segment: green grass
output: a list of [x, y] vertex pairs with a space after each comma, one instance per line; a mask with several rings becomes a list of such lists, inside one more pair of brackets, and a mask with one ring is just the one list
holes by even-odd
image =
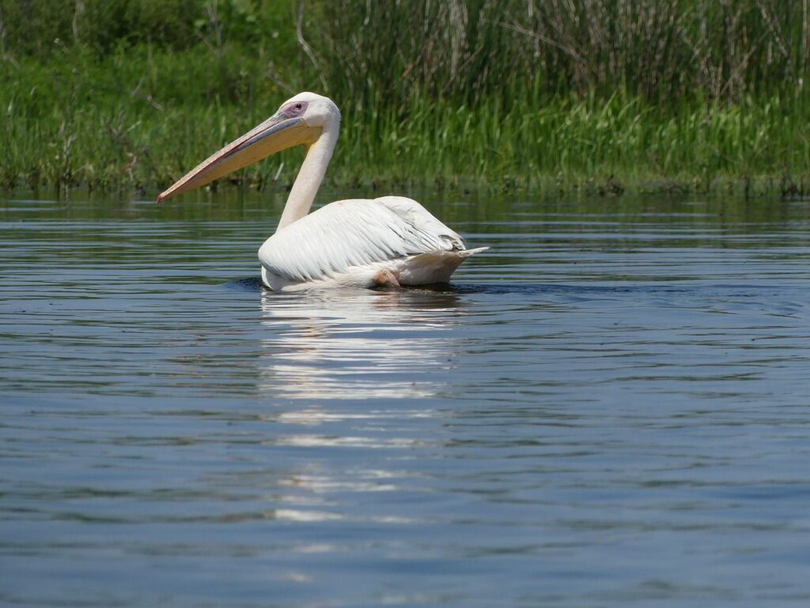
[[[804, 183], [810, 159], [810, 102], [807, 96], [784, 98], [778, 95], [762, 100], [745, 98], [732, 105], [699, 101], [665, 109], [628, 96], [520, 100], [507, 108], [494, 101], [469, 107], [416, 94], [400, 109], [336, 99], [344, 114], [341, 140], [327, 178], [333, 186], [482, 185], [500, 189], [546, 189], [583, 187], [614, 194], [627, 187], [710, 189], [736, 183], [741, 188], [754, 184]], [[0, 151], [0, 185], [6, 188], [43, 185], [82, 186], [96, 189], [137, 188], [151, 193], [170, 184], [208, 155], [270, 115], [288, 94], [250, 76], [251, 61], [235, 53], [225, 58], [243, 71], [224, 71], [249, 93], [230, 101], [206, 93], [208, 79], [216, 79], [216, 61], [201, 61], [192, 49], [184, 53], [112, 56], [106, 63], [86, 65], [84, 58], [25, 64], [15, 75], [0, 82]], [[293, 150], [247, 169], [233, 178], [256, 189], [291, 183], [303, 153]], [[141, 81], [152, 77], [149, 87]]]
[[[310, 1], [299, 18], [309, 53], [297, 42], [298, 3], [286, 0], [120, 0], [0, 1], [0, 187], [85, 187], [98, 190], [137, 189], [150, 196], [173, 182], [201, 160], [270, 115], [294, 91], [306, 89], [329, 93], [343, 111], [342, 137], [327, 178], [332, 186], [396, 189], [427, 185], [452, 188], [485, 187], [498, 191], [578, 189], [607, 196], [627, 190], [768, 190], [803, 195], [810, 165], [810, 92], [803, 86], [808, 66], [808, 19], [800, 19], [803, 3], [786, 0], [785, 11], [770, 11], [768, 3], [742, 1], [732, 6], [695, 0], [646, 0], [533, 3], [534, 13], [522, 2], [465, 1], [461, 3]], [[255, 188], [282, 188], [292, 183], [303, 152], [285, 152], [223, 180]]]

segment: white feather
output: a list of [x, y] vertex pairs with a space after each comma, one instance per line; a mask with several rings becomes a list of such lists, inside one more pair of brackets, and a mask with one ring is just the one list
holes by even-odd
[[347, 200], [331, 203], [279, 230], [263, 244], [259, 251], [265, 285], [276, 290], [305, 289], [313, 284], [336, 283], [347, 285], [368, 286], [374, 284], [376, 275], [383, 270], [391, 271], [403, 285], [444, 282], [465, 258], [484, 249], [467, 250], [461, 237], [438, 220], [417, 202], [407, 198], [390, 196], [372, 200]]

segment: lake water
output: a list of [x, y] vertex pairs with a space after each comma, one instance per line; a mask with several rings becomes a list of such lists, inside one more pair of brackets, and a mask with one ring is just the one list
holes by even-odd
[[525, 202], [525, 197], [421, 194], [421, 201], [475, 245], [493, 248], [459, 268], [452, 286], [438, 290], [267, 293], [259, 286], [256, 250], [273, 229], [283, 201], [281, 196], [239, 198], [234, 193], [211, 200], [204, 194], [166, 203], [74, 196], [70, 202], [7, 196], [0, 200], [0, 598], [2, 606], [225, 606], [229, 607], [516, 606], [594, 607], [601, 606], [808, 606], [810, 593], [810, 204], [806, 201], [699, 199], [559, 199]]

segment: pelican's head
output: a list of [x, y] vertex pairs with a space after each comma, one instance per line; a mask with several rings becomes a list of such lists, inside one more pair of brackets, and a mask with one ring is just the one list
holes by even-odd
[[325, 128], [339, 122], [341, 117], [339, 109], [332, 100], [327, 97], [311, 92], [302, 92], [289, 99], [280, 106], [277, 114], [288, 111], [301, 113], [301, 117], [308, 127], [317, 128]]
[[157, 197], [158, 202], [177, 194], [203, 186], [218, 178], [235, 171], [285, 149], [298, 145], [309, 146], [319, 138], [324, 129], [338, 128], [340, 120], [340, 113], [336, 105], [329, 98], [310, 92], [302, 92], [283, 103], [275, 114], [247, 133], [229, 144], [205, 160]]

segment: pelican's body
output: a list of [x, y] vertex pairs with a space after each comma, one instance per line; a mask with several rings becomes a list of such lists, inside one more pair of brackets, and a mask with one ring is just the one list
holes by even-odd
[[474, 252], [466, 249], [460, 236], [445, 226], [418, 203], [410, 199], [392, 196], [373, 200], [348, 200], [333, 202], [278, 231], [263, 244], [259, 251], [263, 284], [274, 290], [289, 290], [334, 284], [339, 286], [414, 285], [447, 282], [453, 272], [463, 260]]
[[276, 114], [202, 163], [158, 197], [159, 201], [169, 196], [198, 187], [271, 154], [294, 145], [305, 145], [309, 149], [289, 196], [275, 234], [265, 241], [259, 251], [263, 284], [273, 290], [285, 291], [324, 286], [337, 286], [416, 285], [447, 282], [454, 271], [466, 258], [487, 248], [467, 249], [461, 237], [437, 219], [418, 203], [408, 198], [391, 196], [370, 200], [347, 200], [335, 202], [309, 213], [336, 144], [339, 132], [340, 114], [334, 103], [327, 98], [311, 93], [301, 93], [283, 104]]

